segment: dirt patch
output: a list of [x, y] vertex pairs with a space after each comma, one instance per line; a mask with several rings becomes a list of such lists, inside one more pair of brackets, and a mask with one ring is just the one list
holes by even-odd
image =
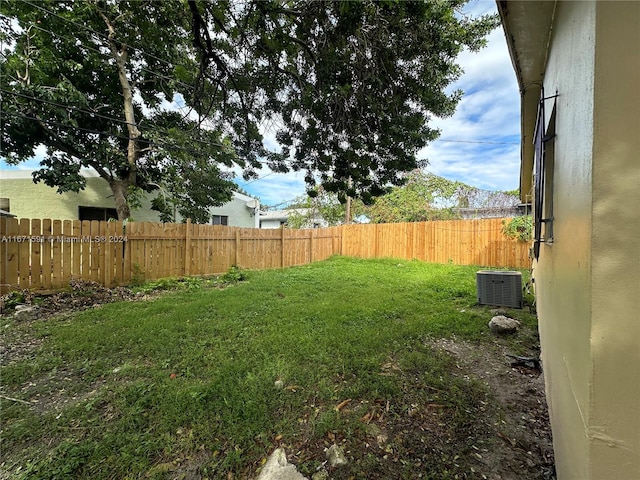
[[[93, 308], [108, 303], [126, 300], [144, 300], [149, 296], [136, 294], [129, 289], [122, 287], [109, 289], [95, 282], [72, 280], [67, 291], [46, 295], [38, 295], [31, 292], [18, 292], [4, 296], [1, 303], [3, 324], [0, 334], [0, 366], [6, 366], [25, 361], [35, 362], [44, 340], [33, 336], [30, 331], [30, 326], [35, 322], [45, 321], [51, 317]], [[82, 379], [82, 373], [62, 368], [53, 370], [21, 386], [19, 390], [8, 395], [4, 384], [0, 384], [0, 394], [6, 400], [27, 404], [35, 413], [42, 414], [52, 411], [59, 411], [94, 396], [105, 382], [98, 381], [87, 384]], [[20, 312], [6, 306], [14, 299], [21, 294], [25, 303], [21, 305], [30, 308]], [[9, 328], [12, 323], [17, 323], [19, 328]], [[19, 400], [16, 396], [29, 399], [29, 401]]]
[[[489, 434], [494, 436], [494, 447], [487, 455], [488, 477], [503, 480], [530, 478], [550, 479], [555, 477], [552, 438], [545, 393], [543, 372], [532, 366], [516, 365], [510, 355], [510, 350], [497, 339], [491, 348], [477, 345], [455, 339], [440, 339], [433, 342], [434, 347], [445, 351], [456, 359], [459, 369], [481, 380], [489, 387], [495, 402], [494, 407], [498, 409], [498, 418], [491, 427]], [[539, 353], [534, 352], [533, 357], [537, 357]]]

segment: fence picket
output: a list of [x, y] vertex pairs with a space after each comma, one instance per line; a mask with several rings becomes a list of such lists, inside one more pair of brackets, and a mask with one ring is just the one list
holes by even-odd
[[72, 248], [74, 241], [72, 227], [72, 223], [69, 219], [62, 222], [62, 230], [63, 238], [61, 238], [62, 258], [62, 267], [61, 280], [64, 284], [68, 284], [72, 277], [72, 273], [71, 270], [73, 265], [72, 260]]
[[42, 277], [42, 289], [49, 290], [53, 288], [52, 277], [53, 265], [52, 252], [53, 238], [52, 219], [42, 219], [42, 234], [44, 238], [41, 253]]
[[20, 288], [18, 274], [19, 269], [18, 266], [18, 242], [11, 241], [12, 238], [18, 235], [18, 222], [16, 218], [0, 218], [2, 227], [2, 237], [8, 240], [2, 243], [2, 254], [0, 260], [4, 263], [0, 269], [2, 273], [2, 293]]
[[31, 253], [30, 265], [31, 271], [30, 288], [35, 289], [40, 289], [42, 286], [42, 272], [41, 253], [43, 241], [42, 241], [42, 235], [41, 222], [38, 218], [31, 221], [30, 233], [31, 237], [30, 244]]
[[71, 230], [71, 234], [74, 240], [71, 250], [72, 263], [71, 268], [71, 274], [72, 278], [77, 279], [82, 278], [81, 273], [82, 237], [82, 223], [78, 220], [72, 221]]

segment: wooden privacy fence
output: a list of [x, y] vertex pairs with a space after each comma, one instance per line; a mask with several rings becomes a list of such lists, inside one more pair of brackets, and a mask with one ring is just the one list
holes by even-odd
[[421, 260], [433, 263], [451, 263], [461, 265], [475, 265], [493, 267], [529, 268], [531, 264], [529, 257], [530, 243], [508, 239], [502, 232], [503, 219], [461, 220], [382, 224], [346, 225], [342, 227], [342, 246], [344, 255], [366, 258], [390, 257]]
[[493, 219], [391, 224], [348, 225], [321, 229], [259, 229], [191, 224], [136, 223], [56, 220], [20, 219], [2, 217], [0, 221], [0, 283], [2, 292], [23, 288], [38, 290], [56, 290], [66, 287], [71, 279], [94, 281], [107, 286], [121, 285], [167, 277], [211, 275], [223, 273], [234, 265], [249, 269], [279, 268], [310, 263], [338, 254], [363, 258], [394, 257], [440, 263], [471, 264], [493, 267], [529, 267], [528, 244], [506, 238], [501, 232], [502, 219]]

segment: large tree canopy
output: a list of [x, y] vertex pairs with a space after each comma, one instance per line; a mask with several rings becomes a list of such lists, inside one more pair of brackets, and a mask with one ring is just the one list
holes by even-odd
[[[368, 200], [403, 180], [403, 173], [419, 166], [415, 154], [439, 133], [428, 126], [431, 117], [452, 114], [461, 92], [445, 90], [461, 73], [455, 61], [462, 48], [478, 49], [498, 20], [494, 17], [471, 19], [459, 13], [466, 0], [323, 2], [307, 0], [278, 1], [250, 0], [245, 2], [80, 0], [76, 1], [4, 1], [0, 3], [5, 49], [0, 64], [2, 104], [2, 156], [15, 163], [31, 158], [37, 145], [46, 145], [48, 152], [34, 178], [63, 191], [76, 191], [84, 186], [80, 167], [92, 167], [111, 185], [120, 219], [129, 217], [134, 192], [160, 190], [156, 206], [166, 214], [172, 206], [198, 221], [207, 221], [207, 208], [229, 199], [232, 185], [221, 171], [221, 166], [241, 165], [247, 177], [265, 161], [275, 171], [304, 170], [312, 193], [317, 182], [327, 191]], [[262, 147], [264, 133], [273, 132], [281, 148], [269, 153]]]
[[452, 114], [461, 95], [460, 90], [447, 93], [446, 88], [462, 74], [455, 57], [466, 47], [474, 51], [484, 45], [484, 36], [497, 25], [496, 17], [470, 19], [458, 13], [467, 0], [387, 1], [368, 1], [355, 2], [331, 1], [292, 1], [288, 9], [268, 4], [256, 4], [265, 13], [259, 46], [265, 50], [272, 69], [282, 73], [274, 90], [269, 91], [282, 121], [277, 137], [284, 148], [284, 156], [295, 170], [306, 170], [308, 184], [321, 183], [326, 191], [339, 193], [341, 197], [361, 197], [366, 202], [403, 181], [403, 174], [420, 166], [415, 155], [440, 133], [428, 125], [432, 116], [446, 117]]

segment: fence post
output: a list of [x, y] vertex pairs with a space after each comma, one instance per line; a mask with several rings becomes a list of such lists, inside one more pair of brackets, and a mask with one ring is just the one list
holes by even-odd
[[191, 219], [187, 218], [185, 226], [185, 245], [184, 252], [185, 250], [184, 257], [184, 276], [190, 276], [191, 252], [191, 248], [192, 226]]
[[314, 246], [315, 229], [311, 229], [313, 230], [310, 230], [310, 258], [309, 263], [313, 263], [314, 261], [314, 250], [315, 244]]

